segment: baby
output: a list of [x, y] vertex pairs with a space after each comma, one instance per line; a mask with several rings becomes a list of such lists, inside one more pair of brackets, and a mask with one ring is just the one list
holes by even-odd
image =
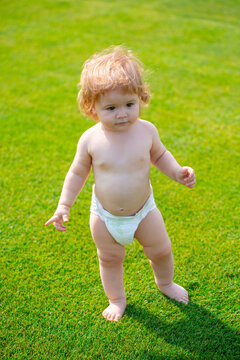
[[90, 224], [91, 233], [96, 246], [100, 269], [100, 274], [104, 290], [109, 300], [109, 305], [102, 313], [105, 318], [111, 321], [117, 321], [123, 316], [126, 306], [126, 297], [123, 280], [123, 262], [125, 254], [125, 246], [132, 244], [135, 237], [143, 247], [143, 251], [150, 261], [156, 284], [161, 292], [172, 299], [187, 304], [189, 300], [187, 290], [173, 282], [174, 270], [174, 263], [170, 242], [161, 213], [156, 206], [151, 185], [149, 180], [151, 163], [164, 174], [176, 181], [190, 188], [195, 185], [195, 177], [194, 170], [189, 167], [181, 167], [172, 155], [161, 142], [156, 127], [148, 121], [140, 119], [141, 106], [148, 103], [150, 96], [147, 84], [142, 81], [143, 65], [132, 53], [119, 46], [92, 56], [84, 65], [80, 80], [81, 89], [78, 96], [79, 106], [86, 114], [94, 119], [98, 123], [82, 134], [78, 143], [76, 155], [65, 180], [58, 206], [53, 217], [48, 220], [45, 225], [53, 224], [58, 231], [66, 231], [66, 226], [62, 224], [69, 221], [69, 211], [87, 179], [92, 165], [95, 182], [92, 193]]

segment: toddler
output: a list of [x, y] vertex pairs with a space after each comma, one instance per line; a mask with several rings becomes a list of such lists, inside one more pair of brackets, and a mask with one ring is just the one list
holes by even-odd
[[95, 182], [92, 192], [92, 199], [90, 211], [90, 227], [92, 236], [96, 246], [100, 269], [100, 274], [104, 290], [109, 300], [109, 305], [102, 313], [107, 320], [117, 321], [123, 316], [126, 306], [126, 297], [123, 281], [123, 262], [125, 254], [125, 246], [132, 244], [134, 237], [141, 244], [153, 270], [156, 285], [163, 294], [179, 302], [188, 303], [188, 294], [186, 290], [173, 282], [174, 264], [170, 240], [168, 236], [162, 216], [154, 201], [153, 192], [149, 179], [151, 162], [160, 171], [174, 180], [190, 188], [195, 185], [195, 177], [194, 170], [189, 167], [181, 167], [172, 155], [161, 142], [156, 127], [149, 122], [140, 118], [141, 106], [149, 102], [150, 95], [147, 84], [142, 82], [143, 65], [132, 53], [121, 46], [118, 46], [91, 57], [84, 65], [80, 81], [81, 89], [78, 95], [79, 106], [86, 114], [94, 119], [97, 123], [83, 134], [78, 142], [76, 155], [65, 180], [58, 206], [53, 217], [48, 220], [45, 225], [53, 224], [58, 231], [66, 231], [66, 227], [63, 223], [69, 221], [69, 211], [87, 179], [92, 165]]

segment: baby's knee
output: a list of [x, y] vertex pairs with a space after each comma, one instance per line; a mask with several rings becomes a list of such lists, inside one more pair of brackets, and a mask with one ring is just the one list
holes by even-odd
[[123, 262], [125, 255], [125, 250], [123, 247], [123, 249], [116, 251], [106, 250], [98, 249], [97, 252], [99, 260], [100, 263], [106, 265], [118, 264]]
[[165, 245], [150, 247], [144, 247], [143, 249], [145, 254], [149, 259], [153, 261], [157, 261], [164, 257], [165, 257], [171, 254], [172, 250], [172, 246], [170, 240], [163, 244]]

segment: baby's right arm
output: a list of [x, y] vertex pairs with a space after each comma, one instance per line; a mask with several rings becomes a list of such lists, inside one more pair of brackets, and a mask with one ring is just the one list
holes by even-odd
[[53, 217], [46, 222], [46, 226], [53, 223], [56, 229], [61, 231], [65, 231], [66, 227], [61, 223], [68, 221], [69, 212], [71, 207], [76, 199], [77, 196], [83, 187], [88, 177], [91, 167], [92, 159], [88, 152], [88, 136], [85, 132], [80, 139], [78, 143], [77, 150], [74, 160], [66, 176], [62, 190], [61, 196], [56, 210]]

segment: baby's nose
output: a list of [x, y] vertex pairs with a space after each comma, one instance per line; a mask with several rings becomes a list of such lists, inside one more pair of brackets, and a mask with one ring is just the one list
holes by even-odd
[[125, 111], [123, 110], [119, 110], [117, 114], [117, 118], [125, 118], [127, 115]]

